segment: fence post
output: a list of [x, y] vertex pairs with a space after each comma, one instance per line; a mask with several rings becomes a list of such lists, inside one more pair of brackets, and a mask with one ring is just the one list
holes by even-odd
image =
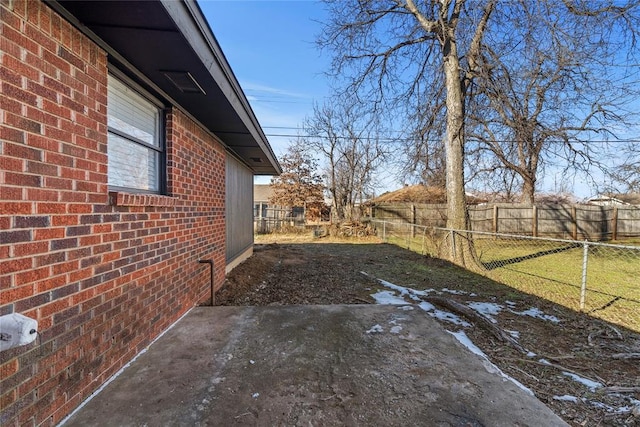
[[416, 208], [415, 204], [411, 204], [411, 222], [412, 226], [411, 230], [411, 236], [412, 238], [415, 237], [415, 227], [413, 227], [416, 223]]
[[538, 210], [536, 205], [533, 205], [532, 210], [532, 236], [534, 237], [538, 237]]
[[612, 219], [612, 239], [613, 241], [617, 240], [618, 219], [618, 207], [614, 206], [613, 208]]
[[451, 258], [452, 260], [455, 259], [456, 249], [455, 234], [454, 230], [450, 230], [451, 244]]
[[582, 278], [580, 300], [580, 310], [584, 312], [585, 306], [586, 293], [587, 277], [588, 253], [588, 240], [585, 240], [583, 247], [583, 253], [582, 274]]
[[575, 205], [571, 207], [572, 227], [572, 238], [577, 241], [578, 226], [577, 213], [577, 209]]

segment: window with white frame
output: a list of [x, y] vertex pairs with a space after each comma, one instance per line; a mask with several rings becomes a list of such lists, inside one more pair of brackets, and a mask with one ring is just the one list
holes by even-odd
[[107, 119], [108, 129], [108, 183], [110, 188], [159, 193], [163, 190], [164, 145], [161, 138], [162, 120], [162, 112], [158, 105], [123, 81], [109, 74], [108, 79]]

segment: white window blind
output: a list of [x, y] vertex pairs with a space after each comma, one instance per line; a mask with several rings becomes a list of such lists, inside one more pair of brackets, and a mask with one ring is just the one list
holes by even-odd
[[110, 186], [114, 187], [155, 192], [160, 191], [160, 181], [162, 146], [160, 139], [160, 110], [151, 102], [134, 90], [113, 76], [108, 75], [108, 181]]

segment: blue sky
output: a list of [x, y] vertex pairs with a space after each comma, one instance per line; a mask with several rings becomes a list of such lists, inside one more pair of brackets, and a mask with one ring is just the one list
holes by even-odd
[[[283, 156], [292, 137], [275, 136], [285, 134], [296, 134], [305, 117], [311, 115], [314, 102], [322, 104], [330, 92], [329, 81], [322, 73], [328, 69], [330, 60], [329, 53], [322, 54], [315, 46], [314, 41], [321, 30], [320, 22], [326, 18], [324, 7], [320, 2], [308, 0], [199, 0], [198, 2], [247, 97], [277, 156]], [[560, 184], [564, 184], [580, 198], [592, 195], [596, 192], [589, 187], [583, 177], [569, 178], [552, 168], [539, 183], [538, 191], [554, 191]], [[383, 188], [379, 188], [378, 192], [393, 190], [402, 184], [388, 177]], [[269, 183], [269, 177], [258, 177], [256, 182]], [[393, 171], [387, 171], [386, 177], [394, 176]]]
[[[313, 1], [264, 1], [237, 1], [199, 0], [199, 4], [248, 99], [277, 156], [284, 154], [291, 138], [273, 136], [280, 134], [296, 134], [295, 128], [300, 127], [305, 117], [311, 114], [314, 101], [321, 104], [329, 92], [328, 82], [322, 73], [328, 68], [328, 55], [322, 56], [313, 43], [321, 27], [319, 23], [324, 17], [323, 5]], [[287, 126], [293, 129], [280, 129]]]

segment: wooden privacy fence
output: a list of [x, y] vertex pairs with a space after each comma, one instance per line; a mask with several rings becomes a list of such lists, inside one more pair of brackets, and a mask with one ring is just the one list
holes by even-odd
[[[640, 206], [555, 205], [540, 205], [494, 204], [490, 205], [469, 206], [469, 213], [472, 231], [476, 231], [524, 235], [536, 237], [551, 237], [598, 241], [607, 240], [615, 240], [640, 236]], [[432, 227], [446, 227], [446, 204], [437, 204], [390, 203], [371, 206], [371, 216], [377, 220], [399, 222]]]

